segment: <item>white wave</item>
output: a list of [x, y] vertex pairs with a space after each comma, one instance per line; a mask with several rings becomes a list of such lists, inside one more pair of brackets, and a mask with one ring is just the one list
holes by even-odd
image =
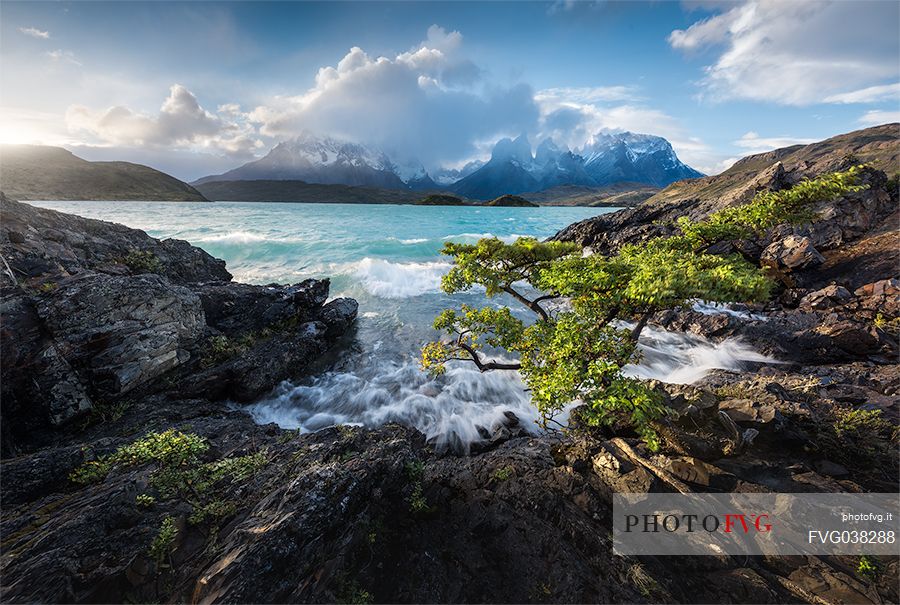
[[765, 315], [753, 313], [746, 311], [732, 309], [727, 304], [698, 300], [693, 302], [692, 309], [697, 312], [707, 315], [724, 314], [729, 315], [744, 320], [752, 320], [765, 321], [768, 319]]
[[389, 422], [396, 422], [417, 428], [439, 448], [450, 447], [466, 449], [473, 443], [480, 441], [479, 426], [491, 431], [507, 421], [504, 412], [511, 411], [519, 418], [522, 426], [531, 432], [537, 432], [537, 413], [531, 405], [518, 374], [514, 372], [493, 372], [482, 374], [466, 363], [450, 366], [442, 377], [434, 378], [423, 372], [412, 362], [388, 362], [371, 376], [342, 372], [330, 372], [315, 378], [310, 385], [298, 386], [283, 383], [270, 398], [247, 407], [255, 421], [262, 424], [274, 422], [281, 427], [311, 432], [336, 424], [357, 424], [372, 427]]
[[361, 317], [366, 318], [371, 318], [378, 317], [380, 314], [378, 312], [369, 311], [361, 313]]
[[701, 379], [712, 371], [718, 369], [735, 370], [742, 369], [747, 362], [764, 363], [782, 363], [775, 359], [759, 353], [751, 347], [738, 339], [728, 339], [718, 343], [711, 342], [703, 338], [651, 328], [644, 328], [639, 339], [639, 350], [642, 356], [640, 363], [626, 365], [623, 369], [624, 375], [647, 379], [653, 379], [672, 384], [691, 384]]
[[356, 265], [355, 275], [369, 293], [384, 298], [407, 298], [431, 292], [439, 291], [441, 277], [449, 271], [452, 265], [446, 262], [404, 263], [393, 263], [385, 260], [366, 257]]
[[248, 243], [265, 241], [271, 238], [261, 234], [245, 231], [231, 231], [221, 234], [196, 237], [190, 239], [196, 242], [215, 242], [238, 243]]
[[415, 244], [422, 243], [429, 241], [428, 238], [414, 238], [410, 239], [403, 239], [397, 240], [402, 244], [407, 245], [411, 245]]

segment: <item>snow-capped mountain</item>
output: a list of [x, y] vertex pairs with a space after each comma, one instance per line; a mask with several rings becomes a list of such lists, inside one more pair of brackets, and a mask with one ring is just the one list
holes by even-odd
[[301, 180], [309, 183], [354, 185], [393, 189], [420, 188], [435, 188], [434, 184], [421, 164], [416, 161], [395, 162], [383, 151], [377, 148], [327, 137], [321, 137], [307, 132], [278, 144], [264, 157], [222, 174], [205, 177], [195, 182], [199, 184], [212, 181], [245, 180]]
[[478, 199], [488, 199], [502, 195], [542, 190], [561, 185], [601, 186], [621, 182], [634, 182], [662, 187], [680, 179], [704, 176], [680, 161], [668, 141], [660, 137], [629, 132], [604, 131], [593, 136], [577, 154], [565, 147], [560, 147], [550, 139], [543, 140], [533, 156], [528, 138], [524, 134], [514, 139], [502, 139], [494, 147], [490, 161], [478, 170], [454, 183], [449, 188], [458, 194]]
[[657, 136], [627, 132], [613, 132], [608, 131], [594, 134], [579, 153], [584, 159], [585, 172], [599, 185], [626, 181], [642, 183], [661, 187], [685, 178], [696, 178], [703, 175], [680, 161], [671, 145], [666, 139]]
[[685, 178], [703, 176], [680, 161], [668, 141], [660, 137], [636, 133], [603, 131], [596, 134], [579, 150], [574, 151], [558, 145], [551, 139], [544, 139], [533, 154], [531, 144], [524, 133], [515, 139], [505, 138], [496, 142], [489, 162], [472, 161], [460, 169], [440, 169], [430, 174], [416, 158], [392, 155], [376, 147], [306, 133], [278, 144], [264, 157], [222, 174], [205, 177], [196, 181], [195, 185], [213, 181], [250, 180], [300, 180], [309, 183], [365, 186], [388, 189], [435, 190], [444, 188], [473, 199], [490, 199], [501, 195], [538, 191], [562, 185], [597, 187], [620, 182], [631, 182], [660, 186]]

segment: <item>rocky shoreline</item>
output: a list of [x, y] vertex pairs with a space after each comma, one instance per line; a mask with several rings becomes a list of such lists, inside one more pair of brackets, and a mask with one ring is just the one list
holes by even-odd
[[[691, 491], [857, 492], [897, 490], [898, 336], [897, 225], [897, 194], [881, 171], [870, 170], [867, 189], [820, 209], [830, 217], [810, 228], [777, 231], [766, 241], [740, 244], [744, 252], [769, 258], [785, 284], [778, 299], [760, 308], [667, 311], [654, 318], [655, 324], [716, 340], [737, 335], [785, 363], [739, 372], [717, 371], [691, 386], [658, 385], [673, 412], [660, 428], [664, 447], [652, 454], [627, 430], [579, 429], [526, 436], [513, 415], [467, 458], [435, 451], [416, 430], [389, 424], [373, 430], [341, 426], [306, 435], [258, 424], [226, 401], [252, 401], [285, 379], [312, 371], [352, 333], [357, 303], [349, 299], [328, 300], [328, 281], [262, 286], [233, 283], [223, 263], [182, 241], [158, 241], [137, 230], [49, 211], [0, 198], [2, 270], [2, 514], [2, 602], [632, 602], [897, 603], [898, 559], [881, 556], [877, 576], [859, 575], [856, 557], [617, 557], [611, 551], [611, 494], [616, 491], [673, 491], [673, 483]], [[661, 229], [639, 208], [575, 226], [559, 235], [600, 251]], [[145, 458], [145, 435], [167, 433], [173, 443], [190, 445], [190, 456]], [[781, 186], [800, 175], [775, 164], [748, 191]], [[754, 443], [741, 443], [741, 430], [758, 431]], [[680, 202], [652, 218], [679, 212]]]

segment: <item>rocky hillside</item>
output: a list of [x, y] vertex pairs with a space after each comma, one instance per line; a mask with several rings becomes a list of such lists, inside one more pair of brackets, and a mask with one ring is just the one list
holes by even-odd
[[468, 458], [437, 450], [413, 429], [390, 424], [370, 430], [342, 425], [307, 435], [255, 423], [231, 402], [251, 401], [286, 377], [327, 368], [357, 313], [352, 299], [327, 300], [328, 282], [311, 280], [290, 286], [233, 284], [222, 262], [182, 242], [151, 239], [140, 231], [35, 208], [0, 197], [0, 288], [3, 331], [0, 598], [3, 603], [158, 602], [227, 603], [368, 602], [898, 603], [898, 557], [878, 557], [870, 575], [855, 557], [622, 557], [611, 553], [611, 495], [615, 492], [822, 492], [897, 491], [897, 332], [900, 292], [894, 266], [873, 262], [871, 243], [887, 237], [896, 246], [896, 206], [882, 172], [870, 171], [868, 190], [836, 202], [823, 230], [775, 230], [764, 255], [786, 280], [782, 296], [765, 307], [666, 312], [655, 323], [716, 339], [740, 333], [787, 363], [712, 373], [695, 385], [656, 385], [671, 411], [659, 428], [663, 447], [652, 453], [628, 429], [582, 427], [575, 411], [569, 432], [528, 436], [512, 412], [497, 426], [487, 427]]
[[6, 194], [16, 199], [27, 200], [129, 200], [152, 201], [208, 201], [202, 194], [191, 186], [169, 175], [142, 165], [125, 162], [91, 162], [81, 159], [65, 149], [57, 147], [26, 145], [1, 145], [0, 150], [0, 186]]
[[600, 187], [565, 185], [555, 187], [538, 192], [529, 192], [520, 194], [526, 199], [539, 205], [556, 206], [630, 207], [636, 206], [656, 194], [661, 189], [652, 186], [626, 182]]

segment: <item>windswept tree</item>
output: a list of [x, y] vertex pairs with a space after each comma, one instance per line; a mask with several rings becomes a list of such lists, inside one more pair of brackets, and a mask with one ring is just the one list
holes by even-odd
[[[509, 245], [495, 238], [482, 239], [476, 244], [447, 243], [441, 252], [453, 258], [454, 266], [442, 280], [442, 290], [449, 294], [483, 286], [488, 297], [507, 294], [531, 314], [534, 321], [523, 321], [507, 307], [445, 309], [435, 320], [434, 327], [446, 336], [422, 347], [423, 368], [440, 375], [449, 361], [470, 361], [480, 370], [519, 370], [545, 426], [572, 401], [586, 404], [581, 417], [591, 426], [627, 421], [652, 449], [659, 445], [652, 423], [666, 413], [659, 394], [642, 381], [623, 375], [623, 366], [638, 360], [637, 340], [648, 320], [656, 311], [684, 306], [696, 299], [719, 302], [758, 302], [768, 299], [774, 283], [756, 263], [737, 253], [712, 253], [713, 246], [722, 242], [762, 237], [774, 225], [814, 221], [813, 205], [865, 187], [857, 184], [861, 166], [801, 182], [789, 190], [761, 193], [745, 205], [723, 209], [700, 221], [678, 220], [680, 234], [635, 245], [627, 245], [611, 256], [584, 256], [575, 244], [521, 238]], [[518, 357], [518, 362], [500, 361], [486, 356], [485, 347], [504, 350]]]

